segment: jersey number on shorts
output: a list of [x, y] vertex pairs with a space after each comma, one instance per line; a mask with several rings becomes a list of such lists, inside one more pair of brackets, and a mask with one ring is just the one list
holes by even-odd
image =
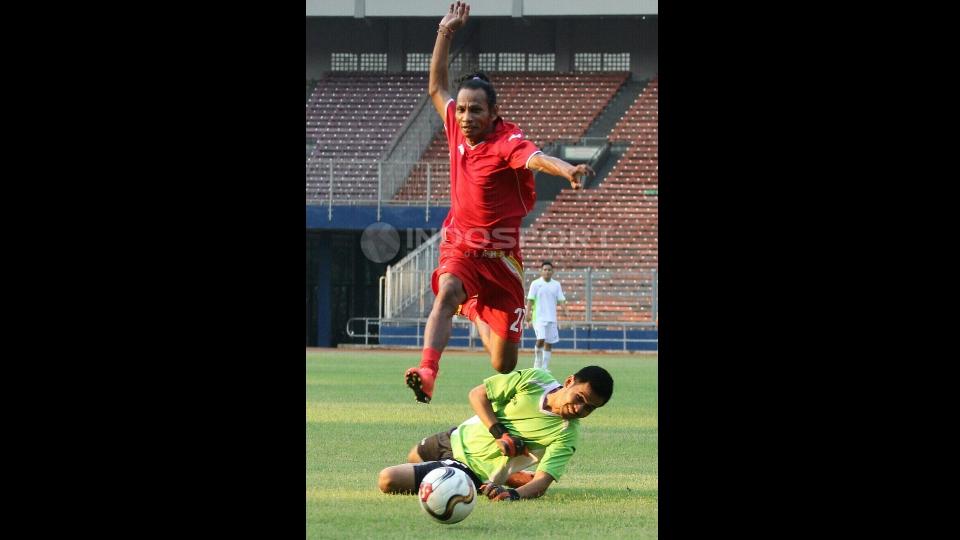
[[520, 331], [519, 325], [524, 317], [525, 312], [525, 308], [517, 308], [514, 312], [518, 315], [516, 321], [510, 326], [510, 330], [516, 332]]

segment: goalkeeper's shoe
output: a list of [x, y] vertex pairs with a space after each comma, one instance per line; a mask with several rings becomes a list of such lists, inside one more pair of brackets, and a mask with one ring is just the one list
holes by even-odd
[[405, 375], [406, 383], [414, 392], [417, 401], [424, 403], [430, 403], [432, 396], [436, 375], [434, 371], [427, 368], [418, 367], [408, 369]]

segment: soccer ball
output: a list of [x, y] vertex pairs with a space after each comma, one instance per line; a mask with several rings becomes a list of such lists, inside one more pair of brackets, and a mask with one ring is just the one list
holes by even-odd
[[476, 504], [477, 497], [475, 485], [468, 475], [458, 468], [445, 466], [430, 471], [424, 478], [419, 487], [419, 496], [421, 508], [433, 519], [444, 524], [451, 524], [459, 522], [466, 518], [472, 511]]

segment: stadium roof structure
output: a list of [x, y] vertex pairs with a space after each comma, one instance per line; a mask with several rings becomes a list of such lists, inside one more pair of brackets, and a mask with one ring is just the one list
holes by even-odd
[[[658, 15], [658, 0], [595, 0], [588, 2], [580, 0], [481, 0], [471, 4], [471, 16], [478, 17], [490, 16], [497, 17], [555, 16], [642, 15]], [[440, 17], [450, 3], [446, 0], [413, 0], [401, 2], [394, 0], [306, 0], [306, 16], [347, 17], [363, 18], [368, 17]]]

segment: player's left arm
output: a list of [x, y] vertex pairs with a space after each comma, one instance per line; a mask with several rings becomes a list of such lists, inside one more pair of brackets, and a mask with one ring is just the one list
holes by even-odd
[[573, 165], [561, 159], [540, 153], [530, 157], [527, 167], [532, 170], [549, 174], [555, 176], [562, 177], [568, 180], [575, 191], [582, 188], [582, 178], [588, 174], [592, 176], [596, 174], [588, 164]]
[[516, 489], [521, 498], [536, 498], [544, 495], [548, 488], [554, 481], [553, 477], [548, 473], [541, 471], [537, 471], [531, 481]]
[[482, 484], [480, 490], [482, 494], [494, 501], [508, 501], [517, 500], [525, 498], [536, 498], [542, 496], [547, 490], [549, 486], [554, 480], [550, 474], [542, 471], [537, 471], [531, 481], [521, 487], [514, 489], [501, 485], [489, 483]]
[[558, 304], [565, 319], [568, 316], [566, 304], [566, 299], [563, 293], [562, 289], [562, 285], [557, 281], [559, 293], [558, 294], [557, 304]]

